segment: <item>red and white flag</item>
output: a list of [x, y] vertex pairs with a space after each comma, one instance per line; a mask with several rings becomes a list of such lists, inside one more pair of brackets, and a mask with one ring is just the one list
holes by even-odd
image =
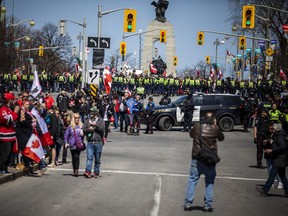
[[116, 72], [116, 68], [114, 66], [111, 70], [112, 74], [115, 74]]
[[154, 74], [157, 74], [157, 70], [152, 63], [151, 65], [150, 63], [150, 72]]
[[31, 111], [31, 113], [37, 120], [42, 134], [39, 135], [41, 142], [44, 146], [46, 146], [54, 144], [53, 140], [52, 139], [46, 123], [44, 119], [43, 119], [35, 108], [34, 107]]
[[23, 154], [27, 157], [38, 163], [39, 163], [42, 158], [43, 160], [44, 154], [44, 153], [41, 142], [39, 138], [36, 134], [32, 133], [32, 134], [29, 139], [27, 143], [25, 148], [24, 149]]
[[235, 58], [235, 55], [234, 55], [227, 50], [226, 51], [226, 55], [231, 57], [234, 58]]
[[218, 75], [218, 79], [221, 79], [223, 75], [221, 70], [219, 68]]
[[280, 73], [279, 73], [282, 79], [287, 80], [287, 76], [286, 75], [282, 69], [280, 69]]
[[112, 80], [112, 74], [111, 74], [108, 66], [106, 66], [103, 72], [103, 83], [106, 91], [106, 95], [107, 94], [109, 95], [111, 90]]
[[210, 70], [210, 78], [214, 78], [215, 76], [215, 71], [213, 67], [211, 67]]
[[167, 77], [167, 74], [166, 69], [163, 73], [163, 77]]
[[82, 69], [79, 64], [75, 64], [76, 68], [76, 72], [82, 72]]
[[288, 25], [282, 25], [283, 31], [286, 33], [288, 33]]

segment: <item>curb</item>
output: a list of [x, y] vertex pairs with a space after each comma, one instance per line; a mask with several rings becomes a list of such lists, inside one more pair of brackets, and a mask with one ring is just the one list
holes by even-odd
[[[20, 177], [24, 176], [26, 174], [27, 176], [27, 171], [19, 170], [15, 168], [8, 168], [8, 169], [10, 173], [11, 174], [4, 174], [6, 175], [0, 174], [0, 185], [8, 182], [13, 181]], [[33, 166], [33, 172], [37, 171], [38, 170], [38, 166], [37, 164]]]

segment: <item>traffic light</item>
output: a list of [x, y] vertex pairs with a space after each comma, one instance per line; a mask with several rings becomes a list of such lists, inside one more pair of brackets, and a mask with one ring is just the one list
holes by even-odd
[[176, 66], [177, 66], [178, 62], [178, 58], [179, 57], [175, 56], [173, 58], [173, 65]]
[[167, 36], [166, 35], [166, 30], [160, 30], [160, 42], [162, 43], [166, 43]]
[[136, 30], [136, 10], [125, 10], [124, 13], [124, 32], [135, 32]]
[[243, 6], [242, 11], [242, 28], [248, 28], [253, 29], [255, 25], [255, 6], [250, 6], [250, 5], [248, 6]]
[[40, 45], [39, 47], [38, 54], [39, 56], [43, 56], [44, 54], [44, 48], [43, 50], [44, 46]]
[[245, 36], [241, 36], [240, 38], [239, 36], [239, 49], [241, 50], [245, 50], [246, 48], [246, 37]]
[[124, 56], [125, 54], [126, 56], [126, 42], [121, 42], [120, 45], [120, 55]]
[[210, 64], [211, 60], [210, 62], [210, 56], [206, 56], [205, 58], [206, 64]]
[[198, 32], [197, 44], [200, 45], [204, 45], [204, 32]]

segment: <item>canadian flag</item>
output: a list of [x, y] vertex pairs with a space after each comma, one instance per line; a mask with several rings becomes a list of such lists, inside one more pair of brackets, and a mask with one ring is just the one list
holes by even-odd
[[164, 78], [168, 76], [167, 75], [166, 69], [163, 73], [163, 76]]
[[42, 134], [40, 135], [39, 136], [40, 139], [42, 144], [45, 146], [51, 145], [55, 143], [53, 141], [52, 139], [46, 123], [44, 119], [43, 119], [35, 108], [34, 107], [31, 111], [31, 113], [37, 120]]
[[23, 154], [27, 157], [38, 163], [39, 163], [42, 158], [44, 157], [44, 153], [41, 142], [39, 138], [36, 134], [32, 133], [32, 134], [29, 139], [27, 143], [25, 148], [24, 149]]
[[82, 72], [82, 69], [79, 64], [74, 65], [76, 66], [76, 71], [78, 72]]
[[103, 83], [105, 87], [106, 93], [107, 94], [109, 95], [111, 90], [112, 80], [112, 74], [111, 74], [108, 66], [106, 66], [103, 72]]
[[210, 70], [210, 78], [214, 78], [215, 76], [215, 71], [213, 67], [211, 67]]
[[150, 64], [150, 72], [154, 74], [158, 73], [157, 72], [157, 69], [155, 68], [153, 64]]
[[223, 75], [221, 70], [219, 68], [218, 75], [218, 79], [221, 79]]
[[280, 69], [280, 73], [279, 73], [282, 79], [287, 80], [287, 76], [286, 75], [282, 69]]

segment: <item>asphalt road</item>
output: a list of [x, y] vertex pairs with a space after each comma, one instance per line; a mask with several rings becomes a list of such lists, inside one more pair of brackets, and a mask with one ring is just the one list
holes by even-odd
[[[52, 216], [72, 215], [99, 216], [129, 216], [148, 215], [152, 216], [201, 215], [207, 214], [220, 216], [245, 215], [263, 216], [268, 215], [287, 215], [288, 209], [287, 198], [283, 197], [283, 190], [271, 189], [269, 197], [260, 197], [254, 186], [263, 184], [267, 176], [267, 169], [256, 169], [256, 148], [253, 142], [252, 134], [242, 132], [242, 127], [237, 127], [233, 132], [225, 133], [226, 139], [218, 145], [221, 161], [217, 167], [217, 176], [214, 193], [215, 199], [213, 213], [203, 213], [201, 209], [203, 205], [204, 187], [204, 178], [201, 178], [197, 187], [195, 201], [194, 199], [195, 209], [191, 212], [182, 211], [190, 164], [192, 140], [187, 133], [180, 132], [180, 128], [170, 132], [155, 131], [153, 135], [128, 136], [124, 133], [114, 132], [109, 133], [108, 140], [103, 149], [101, 179], [87, 179], [82, 176], [77, 178], [72, 176], [72, 166], [69, 152], [69, 163], [48, 169], [43, 177], [23, 177], [11, 182], [0, 185], [0, 216], [10, 215], [29, 216], [33, 215]], [[86, 152], [82, 152], [81, 157], [81, 173], [84, 173], [85, 166]]]

